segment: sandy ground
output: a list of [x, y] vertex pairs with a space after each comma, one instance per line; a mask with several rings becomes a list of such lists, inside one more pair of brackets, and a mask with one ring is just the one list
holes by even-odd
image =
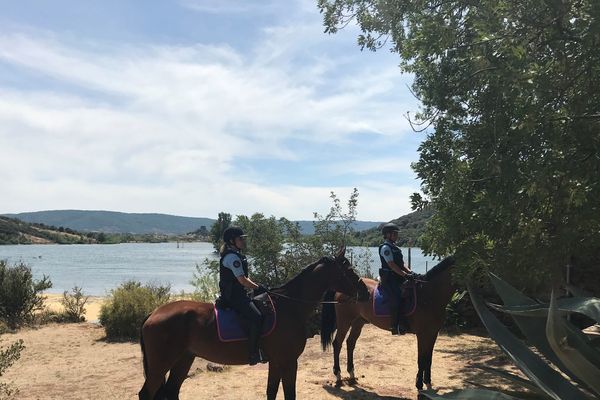
[[[105, 341], [103, 327], [93, 323], [63, 324], [51, 324], [35, 329], [31, 328], [0, 336], [0, 347], [4, 347], [18, 339], [23, 339], [26, 348], [21, 357], [2, 377], [2, 382], [9, 382], [20, 390], [15, 399], [33, 400], [68, 399], [78, 400], [91, 399], [137, 399], [137, 393], [143, 382], [141, 354], [138, 343], [112, 343]], [[319, 336], [309, 339], [305, 351], [300, 358], [297, 385], [297, 399], [417, 399], [418, 393], [414, 386], [417, 362], [416, 339], [413, 334], [395, 338], [383, 331], [367, 324], [357, 345], [355, 360], [358, 383], [353, 386], [346, 384], [338, 388], [334, 385], [331, 351], [324, 353], [320, 350]], [[490, 384], [491, 376], [471, 367], [475, 364], [505, 365], [507, 361], [490, 339], [463, 333], [457, 336], [440, 335], [434, 354], [432, 375], [434, 386], [442, 392], [470, 385], [468, 381]], [[192, 367], [188, 378], [182, 388], [181, 400], [202, 399], [265, 399], [267, 365], [226, 367], [223, 372], [208, 372], [206, 360], [197, 359]], [[95, 321], [102, 299], [97, 298], [89, 304], [87, 318]], [[345, 349], [342, 354], [342, 363], [345, 363]], [[281, 387], [278, 398], [284, 399]], [[60, 296], [56, 296], [54, 306], [58, 307], [56, 302]], [[50, 295], [50, 305], [54, 301]]]

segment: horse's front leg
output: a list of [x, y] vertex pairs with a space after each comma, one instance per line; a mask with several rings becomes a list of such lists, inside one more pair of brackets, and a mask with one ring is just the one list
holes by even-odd
[[269, 367], [267, 389], [267, 400], [274, 400], [276, 399], [279, 386], [281, 379], [281, 368], [272, 361], [269, 363]]
[[438, 332], [434, 332], [420, 332], [417, 334], [418, 344], [418, 371], [416, 379], [416, 388], [422, 391], [424, 382], [428, 390], [432, 388], [431, 381], [431, 374], [432, 354]]
[[347, 349], [347, 370], [350, 376], [350, 383], [353, 384], [356, 382], [354, 367], [353, 355], [356, 343], [362, 331], [365, 322], [362, 318], [358, 318], [353, 321], [351, 328], [350, 333], [346, 341]]
[[296, 381], [298, 364], [297, 359], [291, 362], [284, 367], [283, 371], [282, 380], [285, 400], [296, 400]]

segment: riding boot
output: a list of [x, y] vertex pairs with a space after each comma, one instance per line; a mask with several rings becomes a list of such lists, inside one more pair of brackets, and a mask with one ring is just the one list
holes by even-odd
[[260, 326], [256, 326], [255, 324], [251, 324], [249, 330], [249, 337], [248, 341], [249, 349], [249, 365], [255, 365], [261, 361], [261, 357], [259, 349], [260, 330], [261, 330]]

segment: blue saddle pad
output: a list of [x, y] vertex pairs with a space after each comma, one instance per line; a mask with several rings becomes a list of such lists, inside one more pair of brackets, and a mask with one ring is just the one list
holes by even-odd
[[[223, 308], [215, 306], [214, 309], [218, 336], [220, 341], [225, 342], [240, 341], [247, 340], [248, 336], [241, 322], [241, 318], [232, 308]], [[276, 325], [276, 313], [270, 296], [268, 296], [268, 307], [259, 307], [261, 312], [263, 313], [263, 322], [261, 334], [261, 337], [268, 336], [274, 329]]]
[[[373, 309], [374, 315], [381, 317], [388, 317], [391, 315], [389, 303], [389, 294], [378, 285], [373, 292]], [[417, 302], [416, 295], [416, 287], [413, 285], [405, 288], [400, 305], [400, 314], [404, 316], [408, 316], [415, 312]]]

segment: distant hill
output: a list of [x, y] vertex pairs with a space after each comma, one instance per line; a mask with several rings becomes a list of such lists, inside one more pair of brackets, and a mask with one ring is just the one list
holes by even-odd
[[[68, 228], [83, 232], [91, 232], [145, 234], [180, 235], [199, 230], [203, 225], [208, 231], [216, 219], [197, 217], [189, 217], [152, 213], [127, 213], [108, 211], [66, 210], [54, 210], [50, 211], [29, 212], [14, 214], [5, 214], [5, 216], [31, 223], [40, 223], [51, 226]], [[356, 221], [353, 226], [356, 231], [360, 231], [378, 226], [382, 222], [362, 221]], [[302, 234], [313, 234], [315, 230], [311, 221], [298, 221]]]
[[[404, 246], [408, 243], [418, 246], [418, 240], [424, 230], [425, 225], [435, 211], [429, 208], [428, 210], [416, 211], [390, 221], [397, 224], [400, 228], [399, 238], [397, 243], [401, 246]], [[361, 245], [372, 246], [378, 246], [382, 241], [382, 236], [380, 228], [382, 224], [380, 224], [376, 227], [355, 233], [355, 237]]]
[[37, 223], [59, 227], [63, 227], [85, 232], [94, 232], [117, 233], [178, 235], [198, 230], [204, 225], [207, 229], [214, 223], [215, 219], [176, 216], [172, 215], [151, 213], [127, 213], [108, 211], [64, 210], [30, 212], [15, 214], [6, 214], [6, 216], [19, 219], [26, 222]]
[[68, 228], [59, 230], [52, 227], [41, 224], [32, 224], [16, 219], [0, 216], [0, 244], [45, 244], [49, 243], [70, 244], [74, 244], [95, 243], [95, 239], [74, 231]]

